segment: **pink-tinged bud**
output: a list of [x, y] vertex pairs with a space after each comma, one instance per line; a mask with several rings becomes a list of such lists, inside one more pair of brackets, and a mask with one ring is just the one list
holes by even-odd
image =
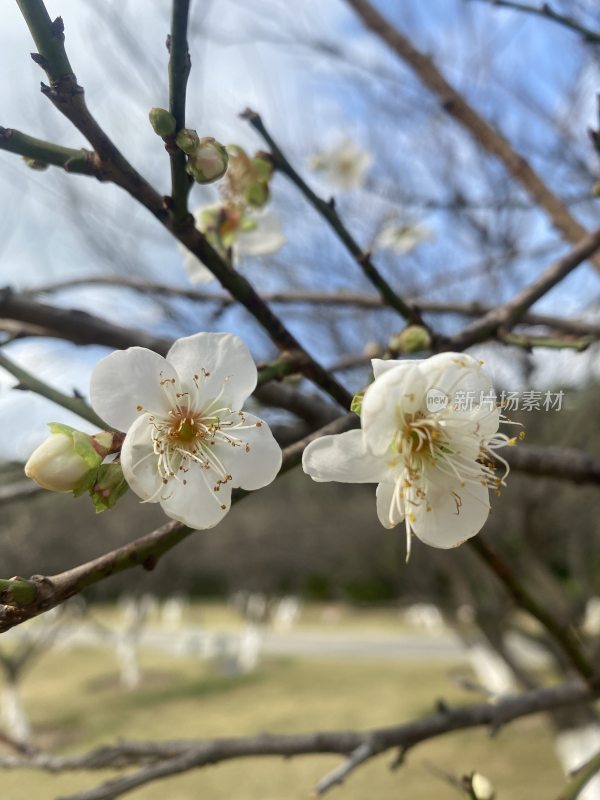
[[222, 178], [227, 170], [229, 158], [226, 148], [212, 137], [205, 137], [199, 140], [197, 148], [194, 152], [189, 154], [189, 158], [186, 169], [196, 182], [203, 184], [214, 182]]

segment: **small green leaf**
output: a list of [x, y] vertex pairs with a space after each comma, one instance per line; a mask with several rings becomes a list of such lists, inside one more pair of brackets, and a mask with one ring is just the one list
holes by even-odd
[[362, 390], [354, 395], [351, 404], [350, 410], [360, 416], [362, 408], [362, 404], [365, 392], [366, 391]]
[[121, 466], [118, 462], [111, 462], [113, 463], [101, 465], [97, 473], [97, 479], [89, 489], [90, 496], [98, 514], [113, 507], [129, 488], [127, 483], [124, 478]]

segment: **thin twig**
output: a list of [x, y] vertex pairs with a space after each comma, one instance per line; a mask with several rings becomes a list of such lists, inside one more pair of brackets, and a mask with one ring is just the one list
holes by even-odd
[[561, 14], [553, 9], [548, 2], [543, 2], [538, 5], [531, 5], [513, 0], [480, 0], [488, 5], [510, 9], [530, 15], [538, 16], [550, 21], [554, 22], [578, 34], [583, 37], [584, 41], [596, 44], [600, 43], [600, 33], [588, 28], [571, 17]]
[[580, 795], [590, 780], [600, 772], [600, 750], [593, 757], [582, 766], [574, 772], [571, 780], [568, 785], [559, 796], [556, 800], [576, 800]]
[[315, 209], [327, 222], [350, 254], [361, 268], [366, 277], [379, 292], [385, 304], [393, 308], [405, 319], [413, 321], [419, 321], [417, 312], [407, 304], [390, 285], [375, 266], [372, 261], [370, 254], [362, 249], [355, 240], [342, 221], [332, 201], [328, 202], [317, 196], [293, 167], [276, 142], [267, 130], [259, 114], [250, 109], [246, 109], [242, 115], [262, 137], [268, 145], [275, 167], [292, 181]]
[[504, 586], [520, 608], [524, 609], [538, 621], [558, 643], [579, 675], [589, 682], [598, 680], [599, 676], [582, 648], [582, 644], [570, 624], [564, 623], [553, 615], [544, 604], [539, 602], [526, 588], [513, 572], [511, 567], [489, 543], [485, 537], [481, 534], [467, 541], [470, 547], [496, 576]]
[[[368, 0], [346, 0], [347, 4], [355, 11], [366, 27], [386, 43], [393, 52], [414, 71], [419, 78], [438, 98], [443, 109], [460, 124], [471, 133], [476, 142], [502, 162], [507, 170], [523, 187], [539, 207], [545, 210], [556, 229], [560, 231], [566, 240], [574, 244], [586, 237], [586, 230], [571, 214], [567, 206], [544, 182], [540, 176], [504, 136], [484, 119], [446, 79], [430, 57], [419, 51], [405, 35], [391, 24]], [[596, 268], [600, 270], [600, 259], [596, 256], [592, 260]]]
[[26, 370], [16, 364], [0, 351], [0, 366], [14, 376], [19, 381], [19, 387], [32, 391], [71, 411], [104, 431], [109, 427], [93, 410], [85, 401], [78, 397], [70, 396], [63, 393], [37, 378]]
[[[144, 293], [186, 298], [193, 301], [214, 303], [224, 306], [235, 304], [235, 298], [228, 294], [187, 287], [182, 287], [118, 275], [107, 275], [66, 279], [21, 290], [16, 297], [27, 297], [55, 292], [83, 285], [116, 286]], [[333, 306], [353, 306], [370, 310], [378, 310], [386, 306], [382, 299], [372, 295], [355, 292], [322, 292], [305, 290], [261, 292], [262, 301], [271, 304], [302, 304]], [[600, 338], [600, 325], [593, 322], [528, 312], [521, 317], [521, 323], [533, 326], [542, 326], [578, 336]], [[468, 302], [436, 301], [425, 300], [415, 297], [407, 300], [409, 304], [417, 307], [420, 312], [442, 314], [448, 313], [471, 317], [483, 316], [498, 307], [475, 300]]]
[[61, 167], [66, 171], [73, 174], [80, 174], [97, 177], [102, 180], [103, 176], [95, 157], [94, 153], [88, 150], [63, 147], [44, 140], [34, 138], [15, 129], [0, 127], [0, 150], [17, 154], [43, 164]]
[[102, 747], [82, 755], [52, 756], [44, 753], [31, 757], [3, 756], [0, 760], [0, 769], [30, 768], [56, 772], [142, 766], [139, 771], [124, 777], [114, 779], [95, 788], [74, 794], [62, 800], [109, 800], [153, 781], [202, 767], [240, 758], [282, 756], [286, 758], [303, 755], [336, 754], [344, 756], [355, 753], [366, 744], [372, 747], [371, 756], [398, 747], [404, 752], [420, 743], [454, 731], [486, 726], [493, 730], [520, 718], [590, 701], [598, 694], [580, 683], [570, 682], [553, 687], [530, 690], [516, 695], [507, 695], [494, 701], [449, 708], [403, 724], [364, 730], [335, 730], [286, 735], [261, 734], [257, 736], [224, 738], [195, 741], [139, 742], [124, 741], [114, 745]]
[[[131, 165], [99, 125], [85, 104], [83, 89], [78, 85], [66, 56], [62, 20], [51, 21], [42, 0], [17, 0], [39, 50], [39, 58], [35, 59], [47, 73], [50, 80], [50, 86], [42, 85], [42, 91], [85, 137], [96, 151], [106, 178], [122, 188], [141, 204], [175, 237], [207, 267], [220, 282], [255, 318], [281, 350], [302, 355], [302, 373], [319, 386], [341, 405], [348, 409], [353, 396], [314, 359], [309, 356], [297, 340], [281, 321], [261, 299], [249, 281], [224, 261], [195, 226], [192, 216], [177, 224], [168, 212], [160, 195]], [[68, 73], [63, 72], [64, 66], [68, 64]]]
[[546, 294], [591, 255], [597, 252], [600, 247], [600, 227], [586, 236], [566, 254], [548, 267], [533, 283], [527, 286], [508, 302], [490, 311], [481, 318], [472, 323], [449, 341], [449, 347], [461, 350], [492, 337], [499, 331], [506, 333], [521, 319], [531, 306]]

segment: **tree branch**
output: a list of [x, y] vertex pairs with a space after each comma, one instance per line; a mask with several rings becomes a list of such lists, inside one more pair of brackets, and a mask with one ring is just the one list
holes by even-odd
[[19, 387], [32, 391], [71, 411], [102, 430], [110, 429], [105, 423], [82, 398], [67, 395], [53, 388], [16, 364], [0, 351], [0, 366], [14, 376], [19, 382]]
[[293, 167], [265, 127], [259, 114], [250, 109], [246, 109], [241, 115], [262, 137], [269, 146], [275, 168], [288, 177], [298, 188], [312, 206], [326, 221], [362, 270], [365, 276], [378, 291], [384, 303], [393, 308], [403, 317], [408, 320], [419, 322], [418, 313], [412, 308], [396, 293], [374, 265], [368, 252], [363, 251], [347, 229], [338, 214], [333, 201], [326, 202], [315, 194]]
[[515, 324], [521, 320], [528, 309], [568, 275], [585, 260], [600, 248], [600, 227], [592, 233], [588, 234], [570, 251], [547, 268], [533, 283], [526, 287], [507, 303], [492, 310], [468, 326], [458, 334], [449, 340], [449, 347], [461, 350], [492, 337], [498, 332], [507, 333]]
[[[0, 581], [0, 633], [5, 631], [56, 606], [94, 584], [120, 572], [139, 566], [151, 571], [163, 555], [195, 531], [175, 522], [170, 522], [150, 533], [108, 553], [64, 572], [51, 576], [34, 575], [29, 580], [18, 577]], [[357, 425], [358, 417], [354, 414], [348, 414], [325, 426], [287, 448], [283, 452], [283, 462], [279, 475], [283, 474], [300, 463], [303, 451], [309, 442], [323, 435], [342, 432]], [[240, 490], [234, 493], [232, 505], [248, 494]]]
[[583, 650], [581, 641], [574, 631], [571, 625], [555, 618], [551, 612], [530, 593], [512, 571], [511, 567], [490, 545], [484, 535], [480, 534], [467, 542], [471, 548], [497, 577], [520, 608], [524, 609], [536, 619], [553, 637], [560, 646], [579, 675], [590, 684], [594, 681], [598, 682], [599, 676]]
[[527, 4], [510, 0], [481, 0], [488, 5], [515, 10], [527, 14], [541, 17], [545, 19], [556, 23], [582, 36], [584, 41], [596, 44], [600, 43], [600, 33], [588, 28], [574, 19], [568, 16], [559, 13], [552, 8], [548, 2], [544, 2], [537, 6]]
[[255, 318], [281, 350], [302, 355], [302, 373], [319, 386], [345, 408], [349, 408], [353, 396], [315, 360], [309, 356], [289, 330], [262, 300], [248, 281], [220, 257], [194, 225], [191, 216], [181, 223], [175, 223], [166, 211], [162, 198], [129, 163], [91, 115], [84, 101], [83, 90], [78, 84], [72, 72], [60, 75], [55, 66], [69, 63], [65, 53], [62, 19], [51, 23], [42, 0], [18, 0], [19, 7], [41, 52], [41, 59], [35, 59], [46, 71], [52, 84], [48, 87], [42, 86], [42, 91], [85, 137], [95, 149], [107, 178], [126, 191], [156, 217], [166, 229], [205, 264], [221, 283]]
[[[509, 695], [488, 702], [443, 709], [435, 713], [403, 724], [362, 730], [333, 730], [302, 734], [280, 735], [263, 734], [250, 737], [236, 737], [197, 741], [139, 742], [125, 741], [115, 745], [102, 747], [82, 755], [53, 756], [42, 753], [30, 757], [6, 756], [0, 758], [0, 767], [5, 769], [30, 768], [54, 772], [78, 770], [96, 770], [142, 765], [142, 769], [131, 775], [109, 781], [96, 788], [69, 796], [62, 800], [109, 800], [155, 780], [203, 767], [239, 758], [281, 756], [288, 758], [303, 755], [336, 754], [355, 758], [356, 766], [377, 754], [395, 748], [401, 748], [404, 752], [420, 743], [455, 731], [488, 726], [493, 732], [520, 718], [590, 701], [598, 694], [578, 683], [570, 682], [552, 687], [532, 690], [516, 695]], [[331, 788], [332, 784], [321, 789], [321, 794]]]
[[[191, 67], [187, 38], [187, 32], [190, 0], [172, 0], [171, 31], [166, 43], [170, 54], [168, 69], [169, 85], [169, 109], [176, 122], [176, 133], [185, 127], [186, 93], [187, 82]], [[172, 206], [170, 210], [175, 223], [181, 223], [188, 216], [187, 199], [190, 186], [190, 179], [186, 172], [186, 156], [176, 145], [169, 148], [171, 171], [171, 192]]]
[[[430, 58], [421, 52], [367, 0], [346, 0], [347, 4], [355, 11], [366, 27], [387, 44], [392, 51], [410, 67], [417, 76], [438, 98], [443, 109], [469, 132], [478, 144], [500, 160], [514, 179], [522, 185], [538, 206], [546, 211], [555, 228], [561, 232], [567, 241], [576, 244], [586, 236], [586, 230], [571, 214], [567, 206], [544, 182], [522, 155], [517, 152], [506, 138], [479, 115], [447, 80]], [[594, 257], [593, 262], [596, 268], [600, 270], [600, 258]]]
[[39, 139], [30, 136], [14, 129], [0, 127], [0, 150], [4, 150], [42, 163], [61, 167], [69, 173], [93, 176], [101, 180], [104, 179], [101, 170], [96, 162], [95, 154], [88, 150], [67, 148]]
[[[118, 275], [81, 277], [63, 280], [21, 290], [17, 296], [26, 297], [50, 293], [83, 285], [116, 286], [144, 293], [186, 298], [193, 301], [215, 303], [224, 306], [233, 305], [236, 301], [231, 295], [192, 288], [182, 287]], [[353, 306], [370, 310], [378, 310], [386, 306], [381, 298], [363, 293], [341, 292], [323, 292], [298, 290], [265, 292], [260, 295], [264, 303], [285, 305], [300, 303], [329, 306]], [[576, 336], [600, 337], [600, 324], [542, 314], [527, 312], [521, 318], [521, 323], [533, 326], [542, 326]], [[483, 316], [498, 307], [477, 301], [462, 302], [423, 300], [415, 296], [406, 302], [417, 307], [420, 312], [441, 314], [450, 313], [471, 317]]]

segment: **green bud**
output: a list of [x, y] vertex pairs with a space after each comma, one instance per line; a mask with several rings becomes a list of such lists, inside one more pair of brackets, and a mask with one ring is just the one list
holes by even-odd
[[114, 462], [101, 465], [97, 472], [96, 480], [89, 490], [90, 496], [98, 514], [113, 507], [120, 498], [129, 488], [127, 483], [124, 478], [121, 466], [118, 462]]
[[175, 117], [167, 110], [159, 107], [155, 107], [150, 110], [149, 115], [150, 124], [157, 135], [163, 138], [174, 135], [176, 128], [176, 122]]
[[204, 184], [211, 183], [222, 178], [227, 170], [229, 158], [226, 148], [212, 137], [204, 137], [199, 140], [197, 148], [189, 157], [186, 170], [193, 178], [197, 183]]
[[193, 156], [200, 142], [200, 140], [196, 131], [192, 129], [184, 128], [177, 133], [176, 140], [177, 146], [185, 153], [190, 156]]
[[50, 423], [51, 434], [31, 455], [25, 466], [25, 474], [45, 489], [52, 491], [80, 493], [82, 489], [95, 475], [101, 463], [111, 448], [113, 435], [106, 432], [91, 436], [59, 423]]
[[28, 156], [23, 156], [23, 159], [26, 165], [31, 169], [38, 171], [43, 171], [47, 169], [49, 165], [45, 162]]
[[392, 351], [408, 354], [428, 350], [431, 346], [432, 342], [431, 337], [427, 329], [419, 325], [410, 325], [398, 334], [392, 337], [388, 345]]

